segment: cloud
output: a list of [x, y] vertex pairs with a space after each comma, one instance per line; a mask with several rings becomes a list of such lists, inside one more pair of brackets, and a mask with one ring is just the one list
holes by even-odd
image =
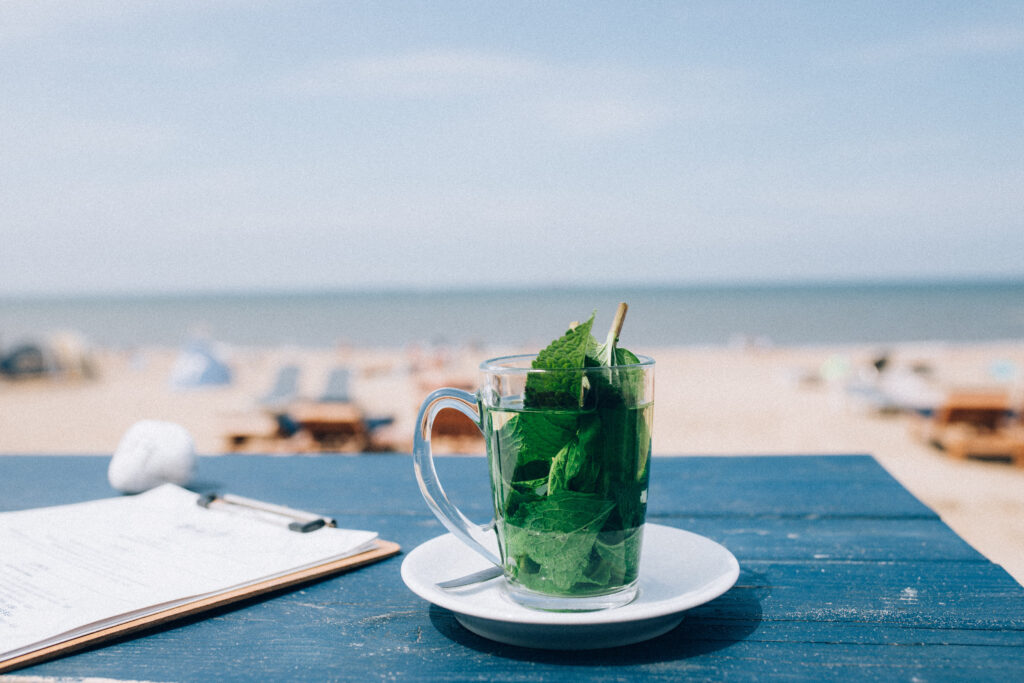
[[[159, 3], [140, 3], [127, 0], [76, 0], [72, 3], [65, 0], [4, 0], [0, 6], [0, 46], [11, 43], [24, 42], [58, 34], [67, 29], [107, 25], [119, 25], [133, 22], [155, 13], [163, 13]], [[184, 3], [167, 3], [177, 5]]]
[[552, 99], [541, 107], [540, 114], [555, 130], [566, 136], [587, 138], [602, 137], [633, 131], [640, 131], [658, 126], [672, 117], [672, 108], [656, 102], [619, 98], [585, 98], [581, 99]]
[[184, 139], [180, 132], [175, 127], [138, 122], [91, 119], [8, 120], [0, 129], [0, 149], [8, 153], [57, 158], [67, 154], [107, 155], [131, 157], [159, 154]]
[[0, 45], [31, 40], [49, 34], [62, 27], [81, 23], [89, 18], [103, 15], [112, 16], [125, 9], [124, 3], [85, 1], [73, 3], [61, 2], [57, 0], [5, 0], [0, 8]]
[[852, 61], [862, 64], [876, 66], [917, 59], [953, 58], [1013, 54], [1024, 51], [1024, 27], [1017, 25], [977, 25], [921, 34], [896, 42], [871, 45], [861, 48], [851, 55]]
[[228, 67], [237, 68], [241, 61], [240, 56], [232, 50], [223, 47], [203, 46], [183, 44], [161, 52], [155, 57], [172, 69], [182, 69], [192, 71], [206, 71]]
[[679, 119], [692, 120], [719, 115], [728, 108], [722, 103], [743, 76], [734, 70], [691, 67], [665, 72], [597, 63], [562, 63], [518, 55], [465, 50], [436, 50], [343, 59], [312, 65], [284, 77], [278, 84], [280, 90], [295, 98], [387, 99], [418, 101], [447, 100], [466, 107], [452, 107], [453, 116], [460, 110], [467, 116], [484, 117], [490, 112], [499, 112], [503, 121], [518, 120], [563, 138], [574, 139], [625, 135], [650, 130]]
[[339, 59], [313, 66], [289, 78], [287, 87], [299, 93], [310, 95], [348, 95], [421, 98], [462, 94], [475, 91], [501, 89], [538, 77], [544, 70], [541, 65], [527, 59], [467, 51], [447, 50], [433, 50], [396, 55]]
[[199, 15], [212, 15], [239, 8], [249, 11], [269, 3], [265, 0], [177, 0], [173, 2], [139, 2], [131, 0], [0, 0], [0, 47], [15, 44], [24, 44], [43, 38], [61, 35], [69, 30], [129, 26], [135, 29], [149, 21], [164, 22], [169, 19]]

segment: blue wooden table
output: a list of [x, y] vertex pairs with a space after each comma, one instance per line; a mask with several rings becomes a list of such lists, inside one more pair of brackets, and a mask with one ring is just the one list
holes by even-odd
[[[1007, 573], [978, 554], [884, 471], [871, 457], [861, 456], [656, 458], [653, 463], [648, 520], [694, 531], [722, 543], [738, 557], [742, 570], [736, 586], [719, 598], [693, 610], [677, 629], [646, 643], [601, 651], [559, 652], [524, 649], [487, 641], [461, 628], [450, 612], [431, 606], [410, 592], [399, 578], [402, 555], [310, 585], [244, 603], [22, 670], [17, 673], [54, 677], [102, 677], [141, 680], [522, 680], [727, 679], [1024, 680], [1024, 590]], [[331, 514], [345, 527], [372, 529], [408, 550], [444, 532], [420, 499], [409, 456], [376, 454], [363, 456], [272, 457], [232, 456], [201, 458], [198, 488], [216, 489]], [[105, 480], [107, 458], [66, 456], [7, 456], [0, 458], [0, 511], [115, 496]], [[451, 496], [472, 518], [487, 521], [487, 469], [482, 457], [439, 458], [438, 468]]]

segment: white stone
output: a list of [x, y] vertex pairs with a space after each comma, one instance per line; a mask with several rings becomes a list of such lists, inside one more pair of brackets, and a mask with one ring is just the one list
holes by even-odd
[[144, 420], [134, 424], [123, 436], [111, 460], [108, 470], [108, 480], [112, 487], [126, 493], [138, 493], [164, 483], [186, 485], [192, 478], [195, 472], [196, 460], [194, 441], [186, 429], [175, 423], [153, 420]]

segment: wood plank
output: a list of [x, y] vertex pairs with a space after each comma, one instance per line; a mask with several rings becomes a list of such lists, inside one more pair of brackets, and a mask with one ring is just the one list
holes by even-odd
[[[870, 458], [861, 456], [775, 456], [760, 458], [655, 458], [649, 508], [652, 514], [700, 515], [859, 516], [872, 517], [936, 517], [934, 513], [912, 496]], [[424, 506], [412, 477], [412, 464], [408, 456], [375, 454], [357, 457], [328, 455], [275, 458], [237, 455], [199, 458], [199, 488], [229, 488], [239, 494], [278, 500], [332, 512], [364, 512], [371, 510], [409, 514], [422, 513]], [[40, 487], [35, 456], [4, 456], [5, 475], [0, 481], [0, 510], [56, 504], [114, 495], [106, 482], [107, 458], [86, 456], [59, 457], [49, 475], [65, 485]], [[489, 513], [489, 500], [486, 461], [479, 457], [438, 458], [438, 471], [451, 497], [472, 512]], [[350, 481], [363, 481], [361, 486], [349, 486]]]
[[741, 559], [817, 561], [853, 560], [858, 561], [900, 560], [905, 561], [946, 561], [988, 562], [976, 550], [959, 537], [949, 532], [949, 528], [938, 518], [918, 519], [808, 518], [745, 517], [740, 519], [725, 517], [689, 517], [653, 514], [648, 517], [649, 521], [688, 530], [708, 537], [723, 545]]
[[[359, 605], [346, 605], [344, 613], [322, 614], [322, 597], [297, 593], [286, 609], [266, 603], [251, 606], [240, 618], [213, 617], [182, 629], [162, 631], [151, 636], [31, 669], [41, 675], [99, 676], [115, 671], [152, 680], [197, 680], [210, 671], [205, 661], [217, 661], [217, 680], [250, 680], [255, 670], [263, 680], [321, 680], [326, 666], [333, 669], [335, 679], [406, 678], [413, 680], [618, 680], [644, 677], [665, 680], [694, 675], [759, 680], [775, 676], [790, 678], [790, 670], [808, 678], [861, 677], [899, 678], [908, 672], [929, 680], [953, 680], [967, 675], [984, 680], [1013, 680], [1020, 671], [1018, 652], [1023, 641], [990, 631], [966, 632], [965, 642], [950, 642], [948, 630], [918, 629], [913, 642], [907, 642], [906, 628], [881, 630], [856, 623], [808, 624], [720, 619], [695, 614], [672, 632], [646, 643], [594, 652], [548, 652], [504, 646], [478, 637], [461, 628], [449, 612], [435, 608], [415, 609], [385, 601], [374, 609]], [[203, 657], [183, 655], [197, 642], [203, 642]], [[279, 629], [279, 623], [295, 624], [297, 628]], [[254, 632], [260, 636], [258, 646], [251, 643]], [[346, 596], [339, 592], [334, 600], [343, 602]]]
[[741, 575], [735, 588], [714, 602], [718, 617], [748, 613], [753, 600], [759, 605], [761, 620], [798, 621], [804, 623], [868, 623], [911, 628], [923, 627], [950, 629], [950, 642], [956, 642], [953, 631], [979, 629], [1002, 630], [1020, 637], [1024, 628], [1024, 590], [1003, 570], [991, 564], [958, 562], [791, 562], [741, 560]]

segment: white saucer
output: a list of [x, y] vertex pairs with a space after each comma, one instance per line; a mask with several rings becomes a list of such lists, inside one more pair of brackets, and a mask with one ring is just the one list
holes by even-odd
[[700, 535], [666, 526], [647, 523], [645, 528], [637, 599], [624, 607], [590, 612], [549, 612], [530, 609], [514, 603], [506, 596], [501, 578], [460, 588], [445, 590], [437, 587], [436, 583], [487, 568], [489, 563], [450, 534], [435, 538], [417, 547], [404, 559], [401, 569], [402, 579], [414, 593], [437, 606], [450, 610], [465, 628], [483, 637], [508, 644], [536, 648], [567, 650], [603, 648], [636, 643], [666, 633], [680, 623], [686, 610], [714, 599], [733, 586], [740, 572], [737, 560], [726, 548]]

